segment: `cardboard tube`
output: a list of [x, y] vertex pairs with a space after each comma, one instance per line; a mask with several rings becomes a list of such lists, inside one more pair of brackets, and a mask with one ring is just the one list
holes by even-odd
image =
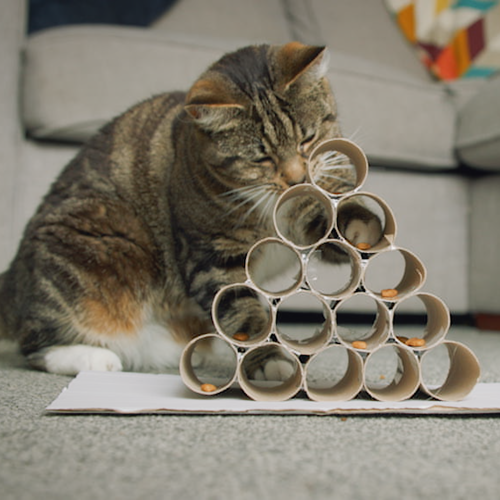
[[310, 358], [305, 367], [305, 375], [304, 384], [305, 390], [309, 398], [314, 401], [347, 401], [353, 399], [359, 393], [363, 386], [363, 361], [361, 355], [352, 349], [336, 344], [332, 344], [319, 352]]
[[[258, 290], [247, 284], [232, 284], [221, 288], [215, 296], [212, 305], [212, 320], [218, 333], [235, 345], [243, 347], [257, 344], [266, 340], [271, 331], [274, 319], [271, 306], [268, 299]], [[251, 298], [257, 299], [261, 306], [262, 310], [267, 316], [267, 320], [258, 331], [249, 331], [243, 332], [235, 330], [236, 327], [229, 321], [224, 325], [221, 316], [224, 310], [230, 317], [234, 317], [238, 314], [247, 314], [248, 316], [243, 323], [256, 326], [256, 312], [260, 312]], [[246, 297], [251, 300], [250, 305], [243, 300]]]
[[[396, 302], [414, 293], [422, 287], [426, 278], [426, 269], [417, 256], [408, 250], [400, 248], [396, 248], [375, 256], [369, 260], [362, 280], [366, 290], [375, 296], [379, 299], [389, 302]], [[404, 258], [404, 267], [403, 274], [396, 286], [389, 282], [380, 286], [380, 282], [378, 279], [379, 285], [375, 288], [371, 282], [369, 273], [374, 272], [379, 263], [398, 255], [399, 254]], [[396, 294], [387, 295], [389, 291]], [[387, 268], [387, 262], [385, 262], [385, 268]], [[380, 275], [385, 274], [380, 271]]]
[[[480, 365], [478, 360], [474, 353], [467, 347], [459, 342], [449, 341], [444, 341], [443, 343], [425, 352], [420, 360], [421, 366], [421, 386], [422, 390], [431, 396], [439, 400], [446, 401], [459, 401], [466, 397], [472, 390], [476, 384], [480, 376]], [[428, 363], [432, 365], [432, 369], [436, 369], [437, 365], [434, 354], [437, 350], [443, 348], [447, 351], [449, 363], [445, 374], [445, 378], [444, 382], [435, 386], [427, 381], [427, 373], [430, 369]]]
[[336, 230], [343, 240], [354, 247], [356, 246], [347, 239], [346, 235], [343, 234], [343, 230], [340, 226], [338, 219], [346, 205], [353, 203], [359, 203], [366, 206], [366, 204], [370, 199], [377, 206], [377, 210], [383, 217], [383, 224], [382, 233], [379, 240], [369, 248], [360, 250], [365, 253], [375, 253], [390, 248], [393, 244], [396, 237], [397, 227], [395, 217], [391, 209], [383, 199], [374, 194], [366, 192], [358, 192], [358, 193], [347, 195], [341, 199], [337, 207], [337, 213]]
[[[306, 249], [328, 238], [332, 231], [335, 221], [335, 215], [333, 206], [329, 198], [324, 193], [314, 186], [307, 184], [298, 184], [288, 189], [281, 195], [276, 204], [273, 214], [274, 225], [276, 232], [283, 240], [299, 249]], [[311, 216], [311, 222], [314, 222], [319, 214], [315, 212], [311, 213], [308, 208], [314, 209], [317, 205], [311, 201], [319, 202], [326, 225], [323, 234], [319, 235], [308, 235], [304, 234], [304, 219]], [[290, 202], [294, 199], [294, 203]]]
[[331, 340], [333, 333], [332, 313], [326, 302], [320, 296], [309, 291], [300, 291], [288, 297], [288, 299], [296, 303], [304, 302], [314, 310], [317, 308], [311, 304], [320, 305], [323, 313], [323, 319], [316, 324], [310, 323], [302, 325], [299, 330], [295, 327], [287, 332], [286, 326], [280, 322], [280, 310], [286, 306], [287, 298], [279, 303], [276, 314], [276, 330], [277, 336], [281, 343], [290, 349], [299, 353], [309, 355], [316, 352], [327, 344]]
[[[304, 275], [304, 267], [300, 254], [295, 248], [284, 242], [276, 238], [266, 238], [253, 245], [247, 255], [245, 267], [247, 275], [255, 287], [265, 294], [275, 298], [283, 296], [293, 292], [301, 285]], [[272, 272], [279, 277], [273, 280], [268, 279], [269, 272]], [[268, 266], [264, 265], [265, 260], [273, 263]], [[271, 265], [273, 270], [268, 270]]]
[[[342, 300], [334, 310], [334, 318], [337, 328], [336, 332], [338, 340], [347, 347], [354, 347], [358, 350], [364, 352], [370, 352], [379, 347], [386, 342], [390, 334], [390, 326], [391, 322], [389, 310], [385, 304], [374, 297], [362, 292], [358, 292]], [[368, 332], [360, 334], [356, 331], [342, 327], [337, 318], [338, 313], [343, 309], [349, 309], [349, 302], [354, 305], [361, 297], [365, 302], [370, 302], [376, 311], [374, 321]], [[359, 344], [352, 344], [357, 341], [361, 341], [367, 344], [362, 347], [355, 347]]]
[[[257, 401], [284, 401], [290, 399], [301, 389], [303, 381], [303, 369], [298, 359], [283, 346], [277, 343], [270, 342], [250, 349], [241, 358], [238, 368], [238, 379], [241, 388], [249, 397]], [[289, 371], [292, 373], [284, 380], [280, 380], [279, 373], [284, 374]]]
[[[362, 149], [350, 140], [343, 138], [337, 138], [322, 142], [314, 149], [309, 158], [307, 174], [309, 182], [332, 195], [338, 195], [353, 191], [361, 187], [365, 180], [368, 172], [368, 161]], [[339, 181], [343, 179], [345, 179], [343, 183]]]
[[[330, 299], [340, 299], [352, 295], [359, 285], [362, 273], [362, 267], [360, 255], [350, 245], [338, 240], [327, 240], [310, 250], [306, 263], [306, 276], [307, 282], [311, 289]], [[335, 252], [336, 248], [340, 252], [344, 252], [344, 258], [345, 262], [336, 262], [332, 259], [339, 259]]]
[[[402, 401], [411, 398], [418, 388], [420, 383], [420, 373], [418, 359], [411, 349], [395, 344], [386, 344], [369, 354], [365, 361], [364, 370], [364, 385], [367, 392], [375, 399], [382, 401]], [[395, 365], [388, 359], [387, 354], [391, 354], [397, 362]]]
[[[450, 326], [450, 314], [448, 308], [442, 300], [433, 294], [425, 293], [419, 293], [411, 297], [421, 301], [425, 307], [426, 313], [426, 324], [423, 330], [417, 337], [424, 339], [425, 343], [423, 346], [411, 347], [418, 350], [427, 350], [437, 345], [445, 338]], [[406, 340], [399, 336], [395, 324], [395, 320], [399, 311], [404, 305], [404, 300], [394, 306], [393, 315], [393, 335], [398, 343], [406, 344]]]
[[194, 339], [184, 348], [180, 361], [180, 374], [186, 386], [196, 393], [211, 396], [218, 394], [230, 387], [236, 378], [237, 368], [238, 362], [236, 349], [229, 343], [216, 334], [205, 334]]

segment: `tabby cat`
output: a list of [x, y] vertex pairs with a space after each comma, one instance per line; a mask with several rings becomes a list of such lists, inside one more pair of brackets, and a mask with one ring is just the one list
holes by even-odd
[[[156, 370], [177, 365], [183, 345], [194, 336], [213, 331], [209, 310], [215, 293], [225, 284], [244, 281], [244, 256], [255, 241], [274, 233], [271, 218], [273, 203], [286, 188], [305, 181], [305, 160], [313, 148], [322, 141], [341, 135], [334, 100], [326, 78], [325, 49], [293, 42], [282, 46], [254, 45], [226, 55], [204, 72], [187, 93], [179, 92], [165, 93], [140, 103], [103, 127], [80, 151], [58, 177], [27, 226], [18, 251], [9, 269], [0, 278], [0, 331], [16, 340], [32, 367], [56, 373], [75, 374], [82, 370]], [[226, 310], [226, 319], [238, 332], [257, 328], [262, 316], [260, 303], [251, 295], [241, 298], [242, 307]], [[375, 243], [381, 233], [374, 214], [358, 206], [351, 216], [343, 213], [344, 225], [354, 227], [364, 241]], [[304, 231], [320, 231], [323, 222], [314, 216], [314, 207], [301, 207]], [[332, 184], [340, 182], [337, 176], [330, 176]]]

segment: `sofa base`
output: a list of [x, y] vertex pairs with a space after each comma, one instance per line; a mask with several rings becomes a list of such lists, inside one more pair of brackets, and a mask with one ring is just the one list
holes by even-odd
[[496, 331], [500, 331], [500, 314], [479, 313], [475, 315], [475, 326], [480, 330]]

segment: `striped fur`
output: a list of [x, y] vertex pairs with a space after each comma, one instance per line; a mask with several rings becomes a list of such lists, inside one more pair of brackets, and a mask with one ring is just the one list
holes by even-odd
[[[340, 135], [334, 100], [324, 74], [324, 49], [293, 43], [282, 46], [251, 46], [227, 55], [204, 72], [188, 92], [167, 93], [138, 104], [105, 126], [65, 168], [28, 224], [15, 259], [0, 280], [0, 325], [4, 333], [18, 340], [22, 351], [34, 367], [61, 373], [75, 373], [82, 369], [157, 369], [176, 362], [180, 347], [192, 337], [213, 330], [209, 313], [213, 296], [223, 285], [242, 281], [245, 255], [255, 241], [272, 234], [270, 215], [274, 201], [288, 186], [305, 181], [305, 159], [316, 143]], [[246, 296], [244, 308], [228, 307], [226, 312], [237, 317], [225, 318], [234, 329], [249, 328], [248, 311], [252, 310], [252, 324], [259, 325], [260, 309], [256, 299]]]

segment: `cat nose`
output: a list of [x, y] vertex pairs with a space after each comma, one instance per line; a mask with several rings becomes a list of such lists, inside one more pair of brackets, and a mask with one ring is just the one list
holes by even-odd
[[298, 155], [294, 157], [282, 162], [280, 170], [281, 170], [281, 176], [286, 183], [291, 186], [305, 182], [306, 178], [306, 167], [303, 158]]

